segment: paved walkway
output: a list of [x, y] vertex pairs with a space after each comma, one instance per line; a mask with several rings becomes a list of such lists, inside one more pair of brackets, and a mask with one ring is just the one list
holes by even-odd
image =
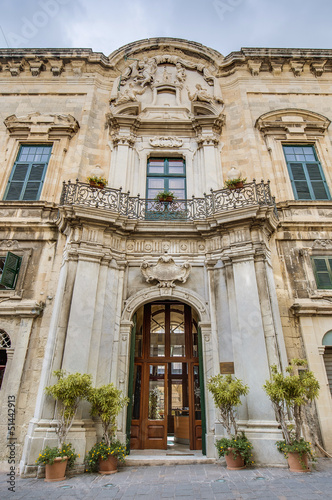
[[116, 475], [102, 476], [98, 474], [87, 474], [77, 475], [65, 481], [56, 483], [47, 483], [40, 479], [16, 479], [16, 489], [15, 494], [7, 490], [5, 473], [0, 475], [0, 500], [12, 499], [51, 500], [59, 499], [64, 500], [102, 500], [106, 499], [129, 500], [189, 499], [226, 500], [252, 500], [256, 499], [273, 500], [323, 500], [332, 499], [332, 459], [319, 459], [315, 470], [310, 473], [291, 473], [287, 469], [275, 468], [257, 468], [238, 471], [228, 471], [222, 464], [205, 464], [160, 466], [122, 467]]

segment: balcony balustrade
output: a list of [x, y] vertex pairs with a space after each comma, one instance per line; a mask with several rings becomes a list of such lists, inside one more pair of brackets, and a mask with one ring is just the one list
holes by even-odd
[[194, 196], [190, 199], [175, 199], [171, 201], [157, 201], [153, 199], [144, 199], [139, 196], [130, 196], [130, 192], [124, 192], [120, 189], [91, 187], [89, 184], [77, 181], [73, 183], [69, 181], [64, 183], [60, 201], [60, 205], [78, 205], [107, 210], [131, 219], [150, 221], [166, 220], [171, 221], [189, 221], [204, 220], [226, 211], [256, 206], [272, 206], [277, 217], [275, 199], [271, 194], [269, 181], [265, 184], [263, 180], [259, 183], [255, 181], [245, 184], [242, 188], [230, 189], [211, 190], [209, 194], [205, 194], [200, 198]]

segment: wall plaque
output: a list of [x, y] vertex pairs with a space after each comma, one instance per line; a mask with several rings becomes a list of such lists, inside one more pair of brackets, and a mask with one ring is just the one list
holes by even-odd
[[234, 362], [221, 362], [220, 365], [220, 373], [223, 374], [234, 374]]

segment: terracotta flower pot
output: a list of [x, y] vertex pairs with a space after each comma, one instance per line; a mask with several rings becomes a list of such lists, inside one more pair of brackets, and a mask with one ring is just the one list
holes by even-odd
[[55, 460], [53, 464], [46, 464], [45, 467], [45, 481], [47, 482], [51, 482], [62, 481], [66, 479], [65, 474], [68, 458], [66, 457], [56, 457]]
[[[298, 452], [288, 452], [288, 463], [290, 471], [295, 472], [309, 472], [310, 468], [308, 464], [308, 458], [307, 454], [303, 454], [301, 458]], [[303, 465], [304, 462], [304, 467]]]
[[102, 474], [113, 474], [117, 472], [118, 472], [117, 465], [117, 457], [112, 455], [108, 455], [108, 458], [105, 460], [99, 459], [99, 473]]
[[233, 186], [229, 186], [229, 189], [234, 189], [243, 188], [244, 185], [242, 181], [241, 181], [237, 183], [232, 185]]
[[246, 466], [243, 459], [239, 453], [237, 455], [236, 459], [233, 458], [233, 448], [228, 448], [231, 452], [227, 455], [225, 455], [226, 462], [227, 466], [227, 469], [232, 470], [237, 470], [244, 469]]
[[99, 183], [91, 181], [89, 183], [91, 188], [92, 187], [100, 189], [102, 189], [106, 186], [105, 185], [104, 183]]
[[171, 202], [173, 201], [173, 197], [172, 196], [168, 196], [166, 197], [159, 197], [159, 202]]

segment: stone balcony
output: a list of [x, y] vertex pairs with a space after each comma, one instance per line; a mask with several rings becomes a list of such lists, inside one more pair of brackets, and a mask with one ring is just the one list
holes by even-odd
[[120, 189], [91, 187], [89, 184], [77, 181], [73, 183], [69, 181], [64, 183], [60, 201], [60, 206], [76, 206], [99, 209], [127, 219], [139, 221], [169, 221], [184, 222], [188, 221], [203, 222], [222, 214], [237, 210], [264, 207], [271, 207], [277, 217], [275, 198], [271, 195], [269, 181], [265, 184], [263, 180], [259, 183], [253, 182], [245, 184], [242, 188], [230, 189], [211, 190], [210, 194], [205, 194], [200, 198], [194, 196], [190, 199], [175, 199], [171, 202], [165, 201], [157, 201], [153, 199], [145, 199], [138, 196], [130, 196], [130, 192], [124, 192]]

